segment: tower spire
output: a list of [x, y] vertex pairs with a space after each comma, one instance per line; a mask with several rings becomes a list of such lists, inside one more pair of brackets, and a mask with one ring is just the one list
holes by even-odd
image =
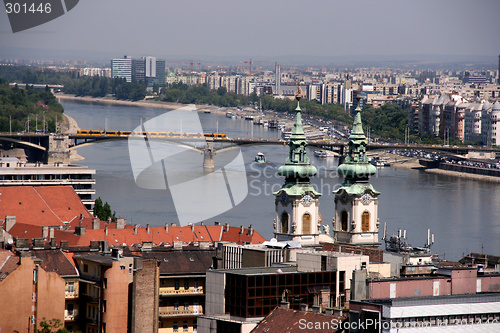
[[309, 177], [316, 175], [317, 169], [310, 164], [310, 160], [306, 153], [306, 148], [307, 144], [302, 122], [300, 104], [300, 100], [302, 96], [302, 91], [300, 87], [300, 81], [297, 85], [295, 97], [297, 101], [297, 106], [295, 110], [295, 118], [289, 142], [290, 151], [285, 163], [286, 164], [278, 168], [278, 174], [285, 177], [285, 183], [309, 183]]

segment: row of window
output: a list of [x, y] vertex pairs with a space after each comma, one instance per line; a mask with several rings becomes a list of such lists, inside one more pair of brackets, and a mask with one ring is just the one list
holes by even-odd
[[[186, 320], [182, 322], [182, 331], [184, 332], [188, 332], [189, 330], [189, 321]], [[179, 332], [179, 323], [178, 321], [174, 321], [173, 324], [173, 332]], [[193, 332], [196, 332], [197, 330], [197, 320], [193, 320], [191, 324], [192, 324]], [[167, 323], [163, 322], [160, 322], [160, 328], [164, 328], [168, 327]]]
[[[369, 232], [370, 230], [370, 213], [366, 211], [362, 213], [361, 226], [361, 231], [364, 232]], [[346, 210], [341, 211], [340, 225], [341, 229], [343, 231], [349, 231], [348, 222], [348, 214]]]
[[[302, 217], [302, 234], [310, 234], [311, 232], [311, 216], [309, 213], [305, 213]], [[289, 218], [289, 214], [285, 212], [283, 212], [281, 216], [281, 233], [290, 233]]]
[[[184, 279], [184, 289], [187, 290], [190, 288], [190, 280], [188, 279]], [[179, 290], [180, 288], [180, 280], [175, 278], [174, 283], [175, 290]], [[199, 288], [199, 280], [197, 279], [195, 279], [193, 285], [194, 288]]]

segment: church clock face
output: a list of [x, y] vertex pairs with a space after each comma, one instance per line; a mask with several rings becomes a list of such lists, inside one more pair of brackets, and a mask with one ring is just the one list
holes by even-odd
[[284, 192], [281, 197], [281, 201], [283, 205], [286, 205], [288, 203], [289, 199], [288, 195]]
[[371, 195], [367, 193], [366, 193], [362, 195], [361, 199], [364, 204], [368, 204], [369, 203], [371, 199]]
[[309, 205], [312, 201], [312, 197], [308, 194], [304, 196], [303, 195], [302, 201], [305, 205]]

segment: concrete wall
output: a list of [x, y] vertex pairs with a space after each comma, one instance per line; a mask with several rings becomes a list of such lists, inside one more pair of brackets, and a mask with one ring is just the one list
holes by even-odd
[[136, 271], [133, 284], [133, 296], [132, 333], [153, 333], [158, 332], [159, 280], [159, 265], [157, 259], [144, 259], [142, 262], [142, 269]]
[[[48, 320], [57, 319], [64, 323], [64, 317], [65, 303], [64, 294], [65, 284], [64, 280], [55, 273], [48, 273], [40, 267], [36, 266], [33, 260], [29, 257], [22, 257], [19, 267], [0, 282], [0, 296], [2, 300], [0, 303], [0, 330], [3, 332], [12, 332], [15, 330], [22, 332], [34, 331], [34, 327], [31, 323], [30, 317], [35, 314], [38, 327], [44, 317]], [[36, 271], [36, 279], [34, 284], [34, 271]]]
[[205, 313], [207, 315], [221, 314], [225, 313], [225, 274], [222, 272], [212, 271], [208, 270], [206, 274], [206, 280]]
[[128, 323], [129, 281], [129, 270], [120, 268], [120, 262], [115, 260], [111, 268], [107, 269], [104, 274], [103, 278], [107, 280], [106, 284], [103, 288], [103, 299], [106, 303], [106, 309], [103, 309], [102, 317], [103, 321], [106, 325], [106, 333], [117, 333], [126, 332]]

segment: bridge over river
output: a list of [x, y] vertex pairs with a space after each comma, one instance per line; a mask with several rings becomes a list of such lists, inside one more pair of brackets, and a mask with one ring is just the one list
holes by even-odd
[[[71, 150], [87, 145], [110, 141], [125, 140], [133, 139], [176, 143], [201, 152], [205, 154], [205, 164], [213, 164], [213, 157], [216, 153], [244, 146], [259, 145], [286, 145], [288, 141], [281, 139], [229, 138], [224, 133], [191, 133], [169, 132], [144, 132], [122, 131], [80, 130], [72, 134], [22, 133], [0, 133], [0, 141], [8, 142], [15, 146], [39, 152], [40, 160], [48, 163], [57, 162], [69, 162]], [[366, 146], [368, 151], [399, 149], [408, 149], [421, 150], [429, 152], [437, 152], [465, 159], [467, 154], [471, 151], [484, 152], [500, 152], [498, 148], [487, 147], [457, 146], [447, 146], [416, 144], [402, 144], [370, 143]], [[348, 142], [344, 141], [322, 140], [308, 140], [308, 146], [313, 149], [330, 151], [340, 158], [346, 154]]]

